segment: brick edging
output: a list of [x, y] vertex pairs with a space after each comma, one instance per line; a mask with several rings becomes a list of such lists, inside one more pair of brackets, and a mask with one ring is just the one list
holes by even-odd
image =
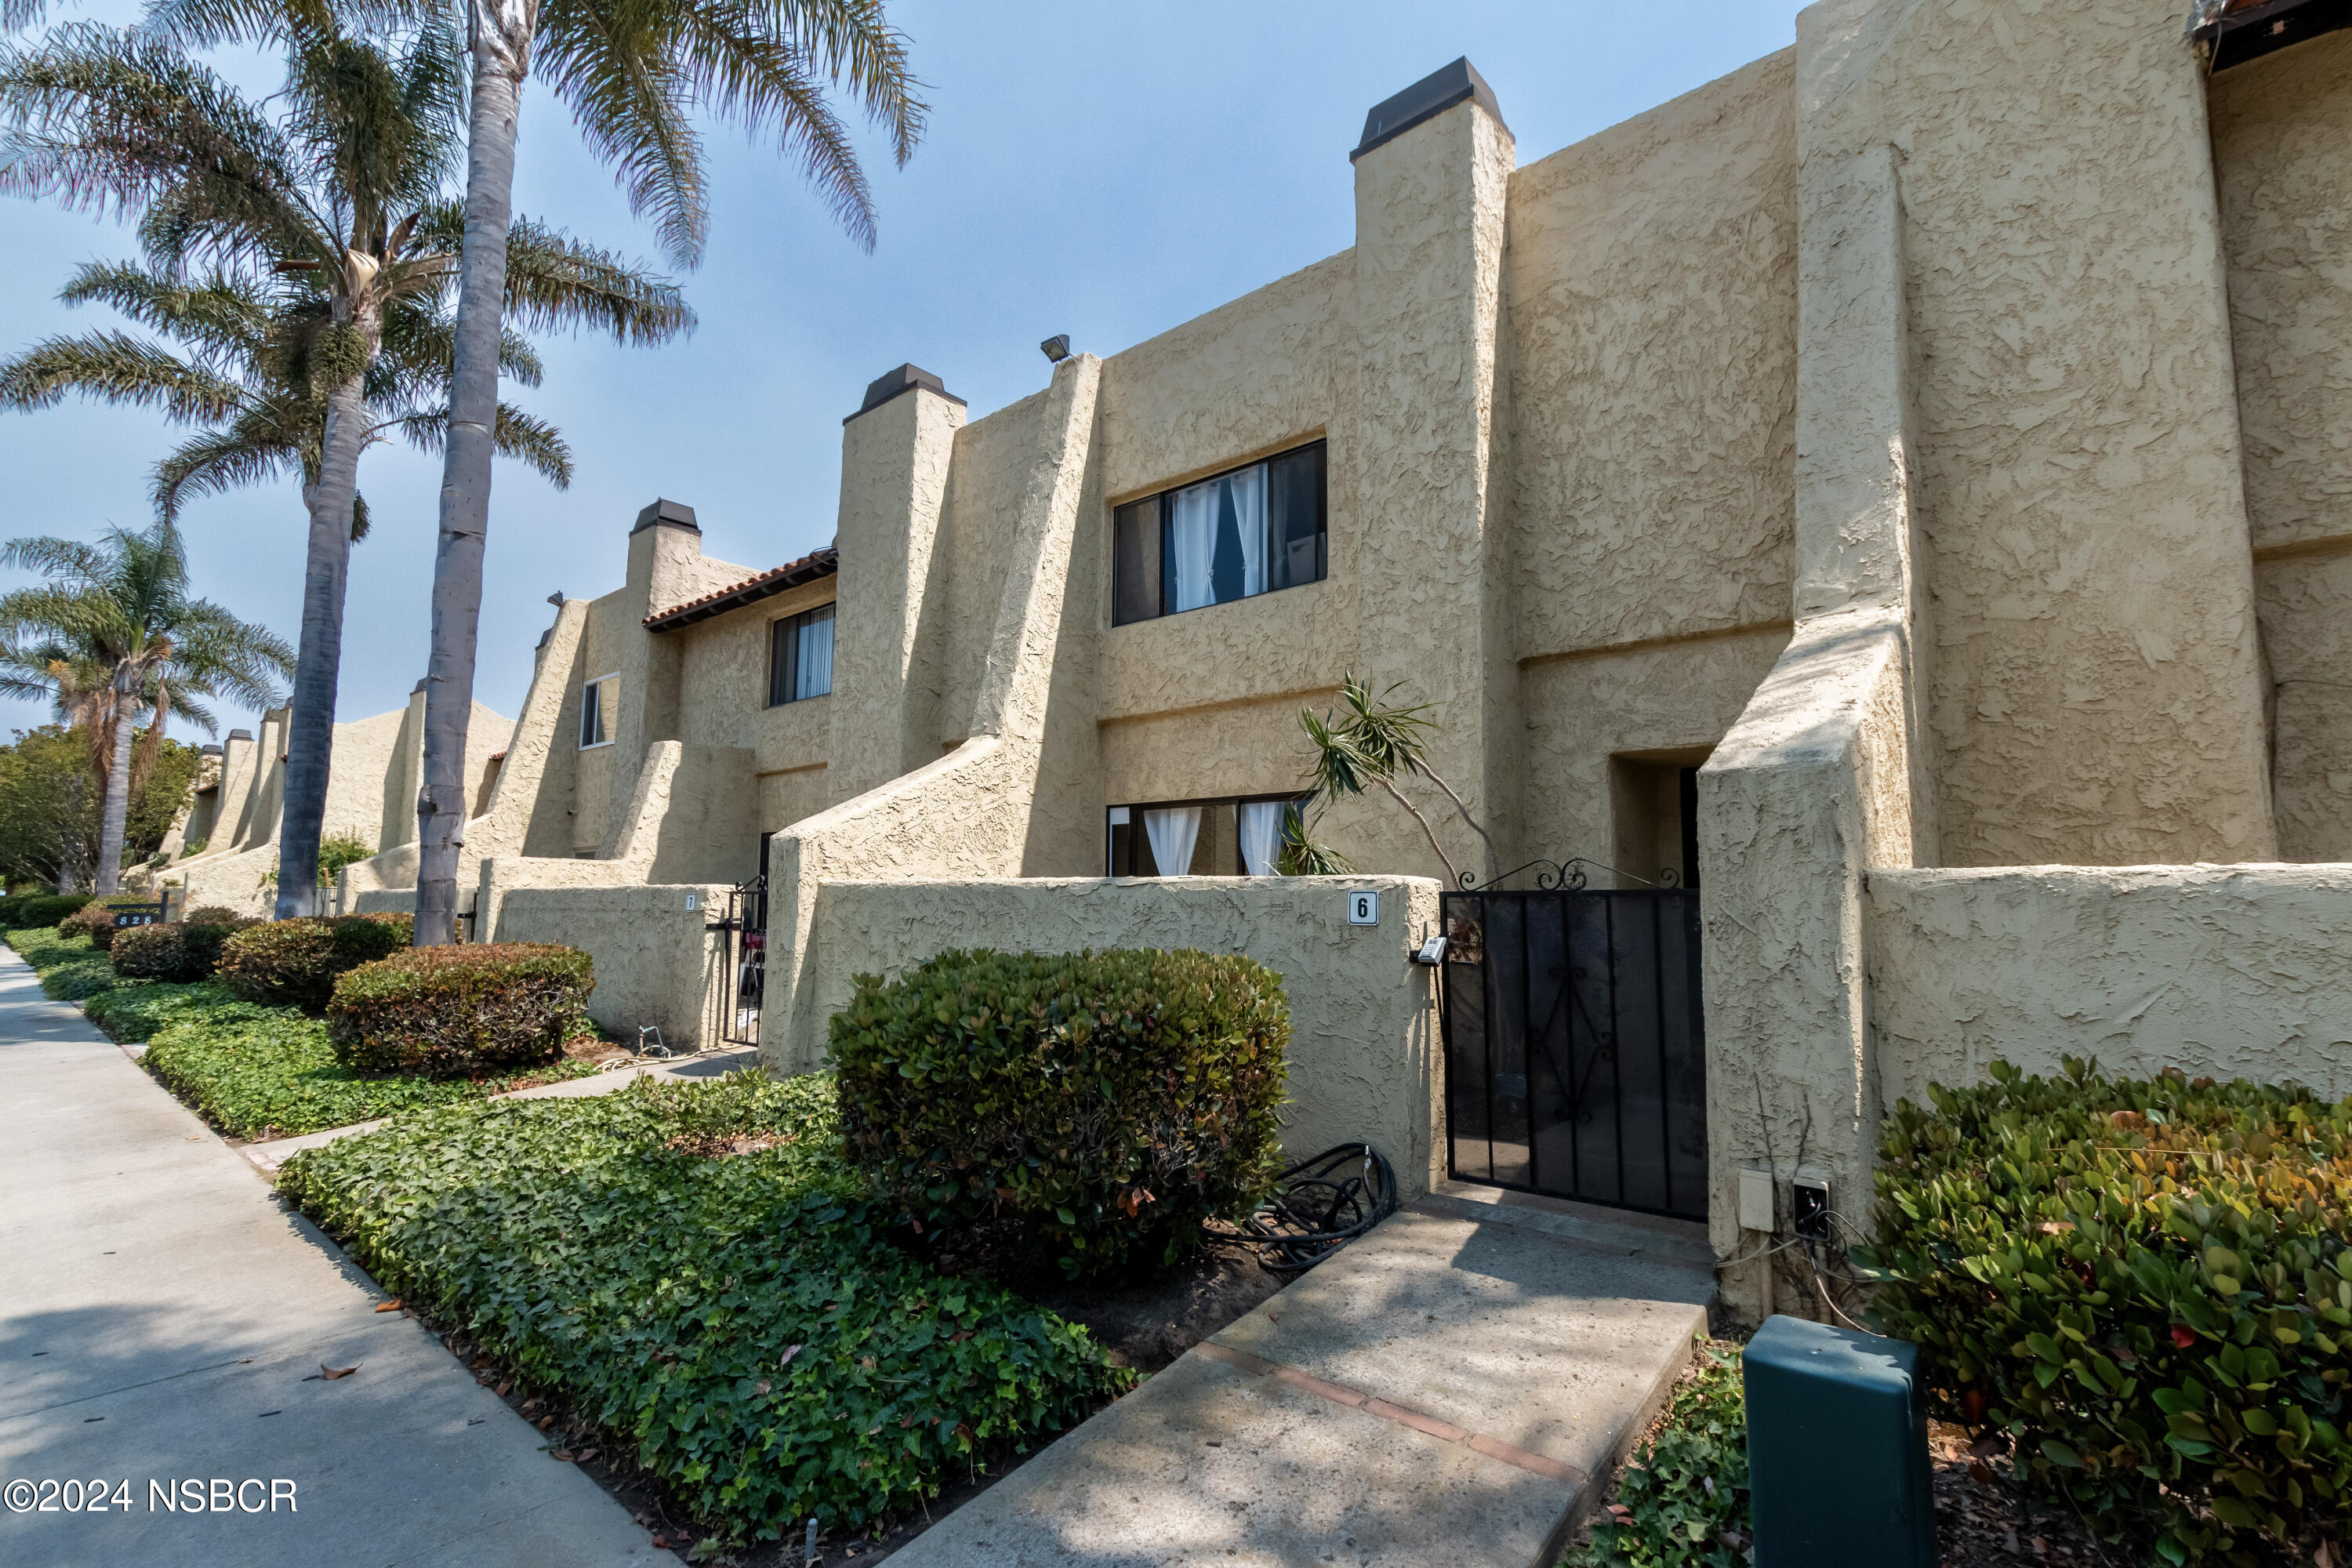
[[1448, 1443], [1464, 1444], [1481, 1455], [1581, 1490], [1591, 1478], [1579, 1468], [1386, 1400], [1320, 1378], [1304, 1370], [1212, 1342], [1202, 1342], [1191, 1352], [1255, 1376], [1269, 1377], [1335, 1404], [1406, 1426]]

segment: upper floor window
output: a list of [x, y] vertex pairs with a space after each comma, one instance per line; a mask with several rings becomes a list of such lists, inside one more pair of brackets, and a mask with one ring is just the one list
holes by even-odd
[[583, 750], [610, 743], [607, 687], [617, 681], [617, 675], [610, 675], [583, 682], [580, 718], [579, 744]]
[[772, 623], [769, 692], [770, 707], [830, 693], [832, 684], [835, 606], [829, 604]]
[[1119, 507], [1114, 513], [1114, 625], [1121, 625], [1321, 580], [1327, 573], [1327, 445], [1319, 441], [1286, 454]]

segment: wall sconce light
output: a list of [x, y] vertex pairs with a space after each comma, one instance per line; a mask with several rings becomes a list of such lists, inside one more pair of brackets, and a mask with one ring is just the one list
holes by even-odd
[[1050, 362], [1057, 364], [1070, 356], [1070, 336], [1065, 332], [1045, 340], [1039, 346]]

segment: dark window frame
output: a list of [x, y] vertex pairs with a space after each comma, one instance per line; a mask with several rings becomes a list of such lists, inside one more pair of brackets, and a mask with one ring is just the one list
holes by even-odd
[[[1106, 875], [1114, 878], [1166, 876], [1156, 866], [1149, 872], [1135, 869], [1142, 854], [1150, 852], [1143, 834], [1140, 814], [1149, 810], [1189, 806], [1209, 807], [1233, 806], [1273, 801], [1297, 805], [1302, 821], [1310, 795], [1297, 790], [1259, 794], [1125, 803], [1105, 806]], [[1202, 873], [1206, 875], [1248, 876], [1245, 864], [1240, 864], [1238, 840], [1235, 850], [1237, 865], [1232, 871]], [[1128, 823], [1115, 823], [1112, 816], [1122, 809], [1129, 813]], [[1191, 875], [1189, 868], [1174, 875]]]
[[818, 619], [835, 622], [837, 639], [837, 600], [775, 619], [771, 624], [768, 698], [765, 707], [773, 708], [832, 694], [830, 672], [825, 691], [795, 695], [799, 671], [799, 631]]
[[[1197, 611], [1328, 580], [1329, 466], [1328, 437], [1318, 438], [1126, 501], [1112, 509], [1112, 626], [1118, 626], [1189, 612], [1171, 609], [1175, 574], [1171, 500], [1182, 491], [1257, 468], [1267, 468], [1268, 510], [1272, 521], [1274, 465], [1310, 453], [1315, 454], [1314, 563], [1312, 576], [1290, 579], [1286, 560], [1282, 573], [1286, 580], [1259, 592], [1193, 606]], [[1272, 540], [1268, 542], [1266, 570], [1271, 577], [1276, 571]], [[1145, 529], [1157, 533], [1156, 542], [1138, 537]]]
[[614, 739], [605, 722], [602, 695], [604, 687], [616, 680], [618, 672], [585, 680], [582, 683], [582, 700], [578, 730], [578, 749], [583, 751], [613, 744]]

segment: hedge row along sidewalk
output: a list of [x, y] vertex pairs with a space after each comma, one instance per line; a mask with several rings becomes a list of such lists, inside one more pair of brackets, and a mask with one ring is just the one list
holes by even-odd
[[813, 1515], [828, 1529], [855, 1528], [930, 1496], [1002, 1452], [1074, 1424], [1131, 1383], [1086, 1332], [982, 1280], [940, 1277], [890, 1245], [856, 1176], [840, 1164], [834, 1081], [825, 1074], [774, 1082], [754, 1072], [695, 1085], [640, 1082], [600, 1099], [500, 1101], [427, 1112], [297, 1155], [280, 1172], [279, 1187], [402, 1300], [513, 1367], [527, 1388], [580, 1411], [607, 1449], [629, 1455], [723, 1541], [778, 1540]]
[[326, 1025], [293, 1008], [238, 1001], [218, 981], [187, 984], [124, 981], [115, 975], [106, 954], [93, 950], [86, 938], [62, 938], [52, 929], [9, 931], [7, 940], [34, 967], [46, 993], [59, 999], [83, 1000], [90, 1020], [119, 1041], [149, 1045], [140, 1063], [228, 1137], [247, 1140], [318, 1131], [415, 1110], [470, 1100], [593, 1072], [592, 1065], [568, 1058], [538, 1069], [472, 1079], [360, 1076], [337, 1061], [328, 1043]]

